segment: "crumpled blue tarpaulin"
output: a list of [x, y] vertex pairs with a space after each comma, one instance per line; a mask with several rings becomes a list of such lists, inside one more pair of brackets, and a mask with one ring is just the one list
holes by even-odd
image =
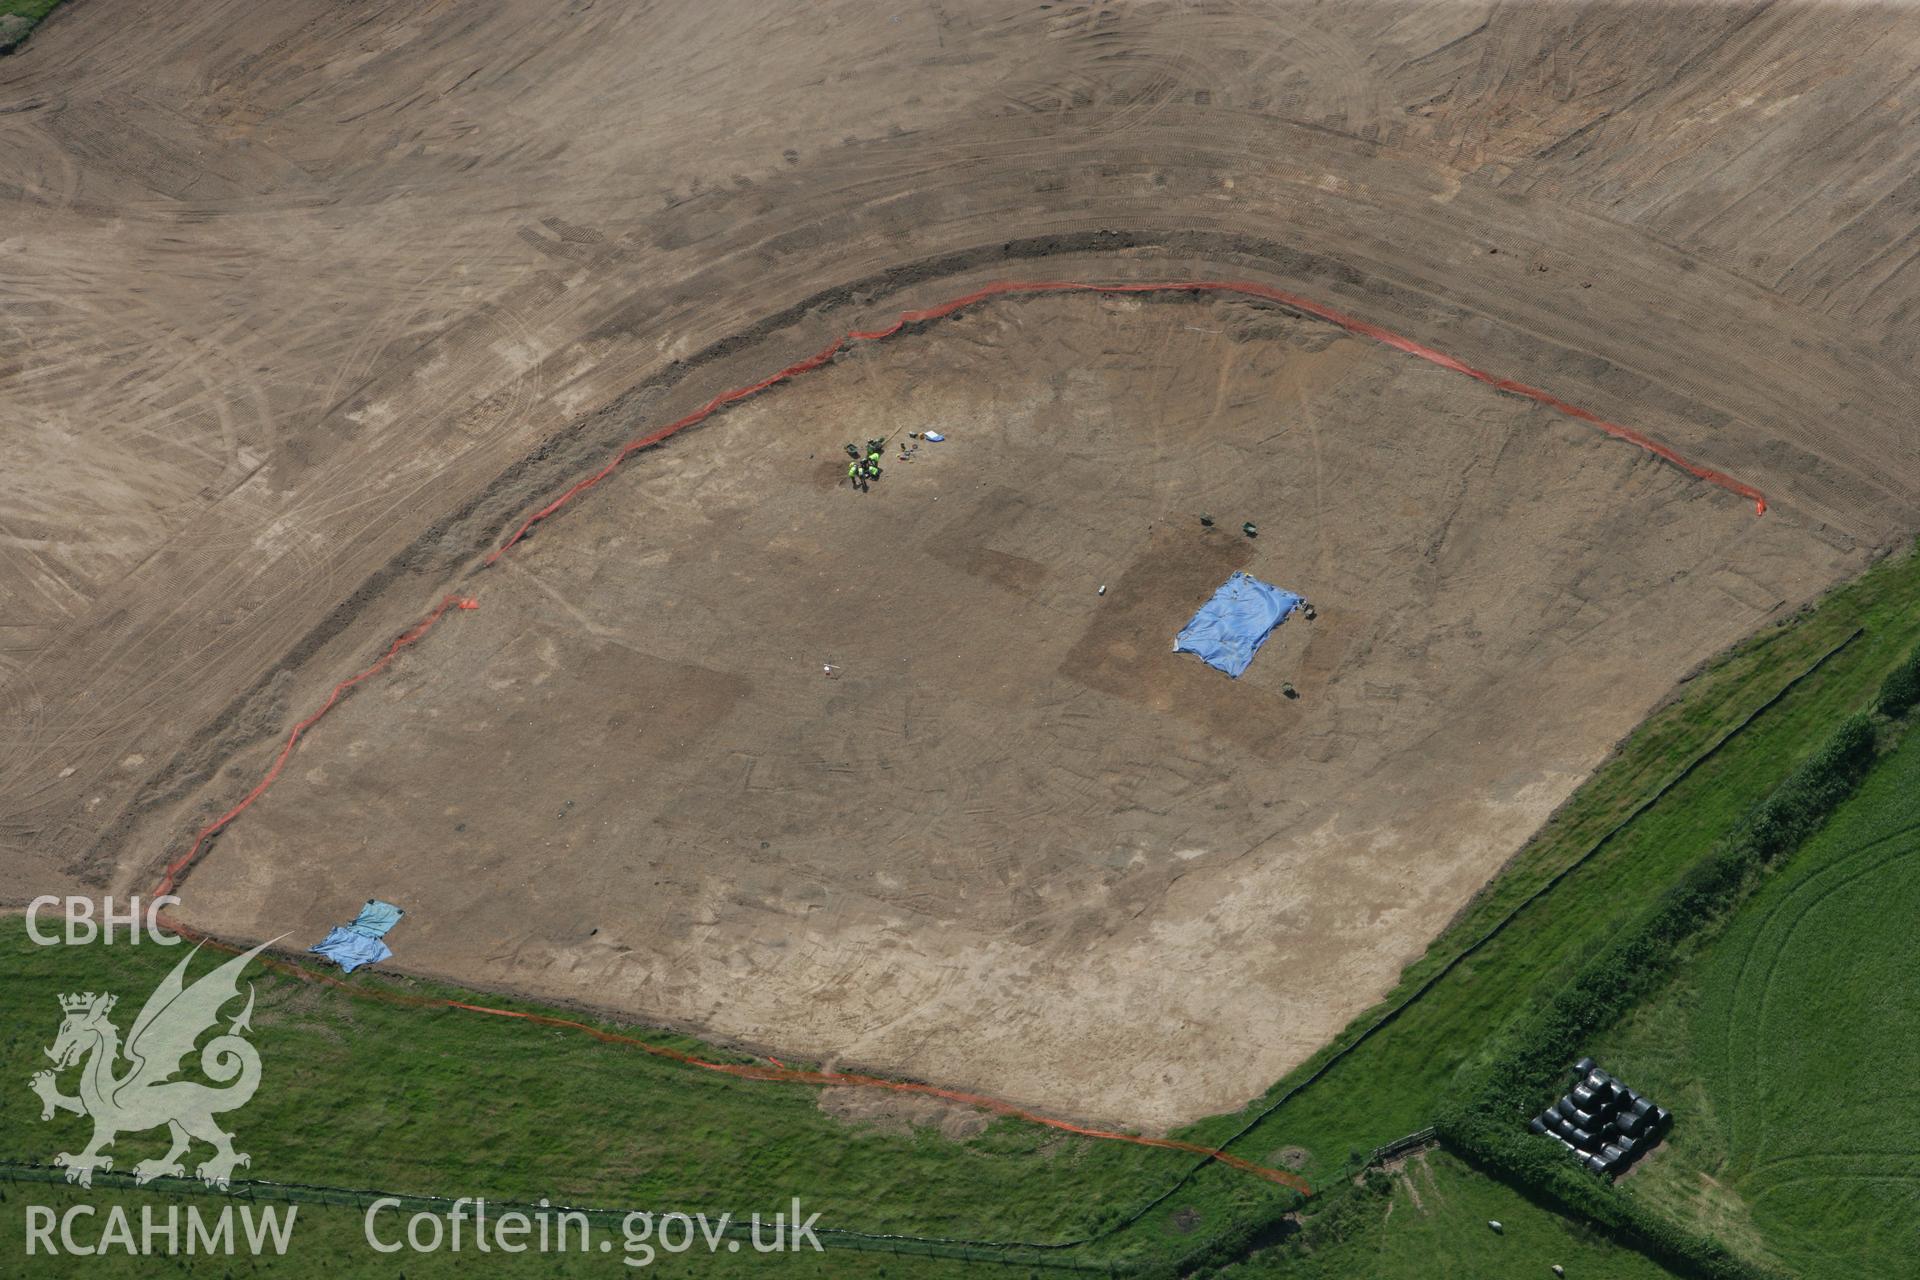
[[392, 904], [374, 898], [365, 904], [351, 925], [345, 926], [355, 932], [374, 939], [381, 939], [403, 917], [405, 911]]
[[311, 952], [318, 953], [337, 963], [344, 972], [351, 973], [355, 968], [387, 959], [394, 953], [381, 940], [405, 912], [393, 904], [369, 899], [352, 924], [334, 927], [323, 941], [310, 948]]
[[1192, 652], [1212, 666], [1236, 678], [1244, 672], [1267, 637], [1302, 600], [1301, 596], [1240, 572], [1234, 572], [1175, 638], [1174, 652]]
[[323, 941], [310, 948], [311, 952], [318, 953], [337, 963], [344, 972], [350, 973], [358, 967], [379, 962], [390, 957], [393, 952], [383, 941], [354, 932], [349, 926], [335, 926]]

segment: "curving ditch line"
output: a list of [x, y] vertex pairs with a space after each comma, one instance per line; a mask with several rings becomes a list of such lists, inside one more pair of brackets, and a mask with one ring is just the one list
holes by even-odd
[[902, 312], [893, 323], [879, 330], [850, 330], [814, 354], [750, 384], [718, 394], [697, 410], [625, 444], [606, 464], [528, 516], [483, 562], [489, 567], [532, 531], [533, 527], [606, 478], [629, 457], [705, 420], [720, 409], [829, 364], [839, 352], [857, 343], [884, 341], [913, 326], [941, 319], [989, 299], [1020, 294], [1092, 293], [1106, 295], [1161, 293], [1229, 294], [1273, 302], [1481, 382], [1496, 390], [1529, 399], [1651, 453], [1703, 481], [1754, 501], [1757, 515], [1766, 512], [1766, 497], [1758, 490], [1719, 471], [1702, 466], [1636, 430], [1612, 422], [1527, 384], [1484, 371], [1417, 341], [1306, 298], [1256, 282], [1224, 280], [1107, 283], [1052, 280], [1022, 281], [998, 281], [926, 308]]
[[[526, 516], [482, 564], [493, 565], [543, 521], [606, 478], [631, 456], [707, 419], [724, 408], [830, 364], [837, 355], [854, 344], [881, 341], [997, 297], [1041, 294], [1218, 294], [1270, 302], [1482, 382], [1497, 391], [1529, 399], [1651, 453], [1700, 480], [1754, 501], [1757, 515], [1767, 510], [1763, 493], [1723, 473], [1697, 464], [1660, 442], [1522, 382], [1484, 371], [1414, 340], [1309, 299], [1256, 282], [1206, 279], [1138, 282], [1001, 280], [926, 308], [905, 311], [883, 329], [848, 331], [818, 352], [747, 385], [721, 393], [695, 411], [626, 443], [602, 466]], [[1415, 993], [1266, 1108], [1219, 1147], [1093, 1128], [1034, 1113], [1002, 1100], [921, 1083], [858, 1074], [799, 1070], [782, 1066], [715, 1062], [570, 1019], [452, 1000], [411, 996], [346, 982], [275, 957], [271, 966], [305, 981], [326, 983], [354, 996], [522, 1020], [577, 1031], [696, 1067], [745, 1079], [822, 1086], [856, 1086], [935, 1096], [1081, 1136], [1184, 1152], [1202, 1157], [1184, 1176], [1126, 1220], [1135, 1221], [1174, 1194], [1207, 1164], [1217, 1162], [1308, 1195], [1311, 1189], [1298, 1175], [1252, 1162], [1223, 1150], [1332, 1066], [1452, 969], [1451, 962]], [[335, 685], [322, 705], [294, 725], [265, 775], [239, 802], [201, 829], [186, 853], [166, 864], [153, 896], [172, 893], [217, 836], [267, 792], [304, 736], [357, 686], [381, 673], [451, 612], [479, 608], [476, 598], [451, 595], [394, 640], [375, 663]], [[221, 950], [238, 950], [219, 940], [169, 921], [180, 932]]]

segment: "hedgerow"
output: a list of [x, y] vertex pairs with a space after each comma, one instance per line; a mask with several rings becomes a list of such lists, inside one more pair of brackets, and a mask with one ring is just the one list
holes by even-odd
[[1820, 750], [1796, 769], [1745, 821], [1667, 891], [1648, 914], [1582, 967], [1572, 981], [1519, 1029], [1506, 1047], [1439, 1116], [1435, 1126], [1442, 1141], [1485, 1170], [1619, 1233], [1671, 1266], [1715, 1280], [1749, 1280], [1777, 1273], [1737, 1258], [1717, 1240], [1677, 1226], [1574, 1163], [1559, 1146], [1529, 1134], [1524, 1119], [1546, 1103], [1587, 1041], [1618, 1018], [1667, 974], [1685, 941], [1726, 916], [1749, 893], [1765, 870], [1812, 834], [1859, 784], [1875, 758], [1875, 731], [1869, 718], [1858, 714], [1841, 723]]
[[1891, 672], [1882, 685], [1876, 700], [1876, 709], [1888, 717], [1899, 717], [1920, 702], [1920, 647], [1916, 647], [1904, 663]]

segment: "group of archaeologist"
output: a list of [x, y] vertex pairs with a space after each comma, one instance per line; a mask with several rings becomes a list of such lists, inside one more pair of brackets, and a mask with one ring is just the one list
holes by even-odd
[[851, 460], [847, 472], [850, 483], [859, 491], [867, 492], [870, 484], [879, 480], [882, 474], [882, 461], [886, 439], [868, 439], [864, 456], [856, 445], [848, 443], [845, 447]]

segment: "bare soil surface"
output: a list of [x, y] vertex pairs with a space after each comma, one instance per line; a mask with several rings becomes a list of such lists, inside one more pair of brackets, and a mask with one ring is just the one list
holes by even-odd
[[[1920, 500], [1915, 156], [1920, 15], [1902, 7], [1099, 4], [578, 6], [120, 1], [62, 8], [0, 74], [0, 896], [135, 887], [260, 776], [285, 726], [463, 576], [501, 526], [626, 438], [814, 348], [829, 334], [998, 276], [1244, 276], [1308, 294], [1648, 432], [1769, 492], [1765, 520], [1571, 424], [1309, 328], [1241, 341], [1244, 309], [1039, 302], [998, 308], [830, 373], [651, 454], [484, 581], [488, 603], [321, 729], [295, 770], [347, 770], [351, 742], [414, 743], [424, 707], [473, 718], [470, 767], [439, 780], [518, 814], [484, 847], [426, 804], [437, 766], [384, 751], [389, 854], [442, 896], [409, 918], [408, 962], [665, 1017], [995, 1086], [1072, 1111], [1160, 1122], [1245, 1096], [1360, 1006], [1689, 662], [1911, 532]], [[309, 857], [355, 858], [357, 814], [290, 795], [242, 822], [186, 889], [202, 922], [243, 933], [270, 902], [330, 917], [374, 889], [348, 860], [323, 891]], [[1166, 621], [1236, 558], [1325, 602], [1313, 628], [1288, 627], [1238, 686], [1168, 663]], [[968, 430], [860, 506], [807, 470], [855, 430], [944, 413]], [[606, 709], [572, 756], [530, 722]], [[812, 683], [818, 648], [841, 634], [842, 679]], [[1265, 511], [1258, 545], [1234, 543], [1230, 508]], [[1224, 517], [1210, 540], [1186, 524], [1198, 507]]]
[[[218, 843], [189, 883], [187, 919], [250, 936], [318, 936], [370, 894], [407, 904], [407, 967], [642, 1013], [788, 1052], [890, 1068], [1054, 1109], [1160, 1126], [1238, 1105], [1360, 1011], [1684, 671], [1844, 566], [1826, 545], [1581, 424], [1327, 326], [1244, 305], [1068, 298], [1003, 302], [852, 356], [635, 462], [489, 570], [480, 611], [455, 616], [418, 655], [334, 714], [283, 781]], [[1305, 593], [1318, 616], [1287, 621], [1238, 682], [1171, 648], [1188, 616], [1237, 568]], [[863, 495], [846, 485], [844, 441], [942, 431]]]

